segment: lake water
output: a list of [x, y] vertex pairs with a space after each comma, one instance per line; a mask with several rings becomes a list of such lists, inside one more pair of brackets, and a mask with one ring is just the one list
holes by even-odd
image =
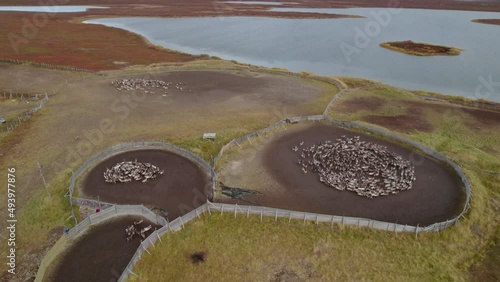
[[[299, 11], [310, 11], [360, 15], [367, 18], [345, 19], [291, 19], [256, 17], [184, 18], [111, 18], [90, 20], [85, 22], [125, 29], [142, 35], [155, 44], [193, 54], [208, 54], [251, 64], [272, 67], [281, 67], [296, 71], [306, 71], [328, 75], [338, 75], [362, 77], [377, 80], [409, 89], [420, 89], [447, 94], [500, 101], [500, 47], [500, 26], [473, 23], [469, 21], [478, 18], [498, 18], [500, 13], [482, 12], [403, 9], [396, 11], [380, 8], [356, 8], [354, 9], [299, 9]], [[399, 41], [410, 40], [458, 47], [465, 51], [459, 56], [416, 57], [380, 48], [379, 43], [386, 41]], [[481, 86], [491, 79], [496, 88]], [[298, 9], [275, 8], [276, 11], [297, 11]], [[384, 20], [374, 14], [385, 14], [391, 16]], [[356, 36], [366, 39], [355, 41]]]
[[91, 6], [78, 6], [73, 6], [0, 6], [0, 11], [14, 11], [33, 12], [37, 12], [58, 13], [81, 12], [87, 11], [89, 9], [107, 9], [107, 7]]

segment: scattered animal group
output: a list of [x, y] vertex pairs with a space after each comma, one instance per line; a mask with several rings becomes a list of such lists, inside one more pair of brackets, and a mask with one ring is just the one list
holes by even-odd
[[337, 139], [335, 143], [331, 141], [327, 141], [308, 147], [303, 147], [304, 141], [296, 146], [292, 147], [292, 151], [299, 153], [299, 147], [302, 147], [298, 163], [301, 167], [302, 171], [306, 173], [311, 170], [317, 173], [321, 182], [329, 186], [339, 190], [347, 190], [355, 192], [359, 195], [370, 198], [392, 194], [396, 194], [405, 190], [411, 189], [412, 184], [415, 180], [414, 167], [409, 161], [404, 159], [400, 156], [388, 151], [387, 147], [369, 142], [361, 141], [358, 136], [351, 138], [343, 136], [341, 139]]
[[149, 163], [143, 163], [136, 161], [124, 161], [117, 164], [110, 169], [107, 168], [104, 174], [104, 178], [106, 182], [111, 183], [115, 183], [120, 182], [125, 183], [130, 182], [133, 180], [139, 181], [146, 182], [151, 179], [154, 179], [160, 175], [162, 175], [164, 171], [159, 169], [158, 167]]
[[150, 230], [152, 227], [150, 224], [149, 226], [142, 228], [142, 229], [137, 226], [143, 222], [142, 218], [141, 220], [135, 222], [131, 225], [126, 228], [125, 230], [127, 237], [126, 236], [127, 242], [131, 240], [136, 234], [144, 239], [146, 238], [146, 232]]
[[[181, 82], [176, 83], [172, 82], [166, 82], [162, 80], [137, 79], [119, 79], [121, 80], [112, 81], [111, 84], [115, 86], [119, 90], [131, 91], [138, 90], [142, 90], [146, 93], [155, 94], [155, 93], [152, 89], [154, 88], [164, 92], [167, 95], [169, 89], [175, 89], [182, 92], [186, 86]], [[191, 92], [191, 90], [188, 91]]]

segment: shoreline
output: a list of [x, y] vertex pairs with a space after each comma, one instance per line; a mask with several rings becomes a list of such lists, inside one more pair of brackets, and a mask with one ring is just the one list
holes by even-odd
[[471, 20], [471, 22], [483, 24], [496, 25], [500, 25], [500, 19], [473, 19], [475, 20]]
[[[350, 8], [383, 8], [392, 7], [412, 9], [445, 10], [477, 11], [492, 12], [500, 12], [500, 3], [493, 1], [459, 1], [447, 0], [435, 1], [429, 0], [425, 1], [399, 0], [384, 1], [362, 0], [358, 1], [354, 4], [348, 4], [344, 1], [336, 0], [325, 2], [311, 2], [307, 0], [294, 0], [292, 5], [285, 1], [282, 5], [256, 4], [252, 4], [224, 3], [224, 1], [216, 1], [210, 2], [198, 0], [190, 0], [170, 5], [166, 7], [165, 2], [160, 0], [150, 0], [145, 3], [138, 4], [128, 0], [118, 0], [113, 2], [113, 4], [104, 4], [98, 0], [73, 0], [70, 5], [109, 6], [109, 7], [126, 8], [126, 12], [131, 12], [131, 8], [151, 8], [157, 17], [162, 13], [166, 13], [160, 8], [168, 8], [175, 13], [181, 10], [190, 14], [203, 12], [205, 15], [211, 12], [224, 13], [229, 9], [233, 9], [239, 13], [238, 17], [244, 15], [240, 13], [246, 13], [256, 11], [265, 11], [275, 7], [286, 8], [333, 8], [337, 9]], [[2, 6], [35, 6], [40, 5], [39, 0], [25, 0], [21, 5], [18, 1], [12, 0], [5, 0]], [[272, 0], [269, 1], [261, 0], [263, 2], [277, 2]], [[189, 9], [181, 9], [187, 7]]]
[[438, 45], [427, 43], [418, 42], [414, 42], [410, 40], [405, 41], [401, 41], [383, 42], [379, 44], [380, 47], [397, 52], [403, 53], [408, 55], [421, 56], [455, 56], [460, 55], [462, 49], [454, 47], [448, 46]]

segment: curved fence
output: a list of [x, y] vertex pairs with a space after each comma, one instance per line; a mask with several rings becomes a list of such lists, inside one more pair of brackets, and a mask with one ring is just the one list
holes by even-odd
[[[86, 203], [90, 203], [94, 205], [101, 204], [104, 202], [94, 201], [96, 200], [75, 197], [73, 196], [75, 187], [76, 181], [86, 170], [110, 156], [120, 153], [133, 150], [144, 149], [162, 149], [174, 152], [191, 160], [203, 167], [208, 174], [210, 175], [212, 183], [212, 188], [209, 195], [208, 195], [210, 199], [214, 196], [210, 193], [215, 190], [215, 172], [211, 166], [198, 156], [186, 150], [168, 143], [160, 142], [133, 142], [129, 143], [123, 143], [112, 146], [95, 155], [82, 164], [72, 175], [70, 179], [69, 194], [71, 204], [75, 203], [77, 204]], [[104, 204], [108, 204], [112, 205], [112, 203], [104, 203]]]
[[145, 207], [141, 205], [114, 205], [100, 212], [91, 215], [74, 227], [70, 229], [67, 235], [68, 239], [73, 239], [87, 230], [89, 226], [94, 225], [113, 217], [123, 215], [138, 215], [142, 216], [146, 218], [152, 222], [160, 225], [165, 226], [168, 222], [162, 217], [157, 215]]
[[262, 222], [262, 217], [272, 217], [276, 222], [279, 218], [288, 220], [288, 222], [295, 220], [312, 222], [332, 225], [337, 224], [348, 225], [360, 227], [366, 227], [398, 233], [399, 232], [414, 233], [417, 238], [418, 234], [424, 232], [437, 232], [458, 222], [452, 220], [424, 227], [404, 225], [362, 218], [339, 216], [296, 211], [265, 207], [207, 202], [207, 203], [165, 225], [161, 228], [152, 233], [141, 243], [136, 252], [122, 273], [118, 281], [125, 282], [130, 275], [139, 276], [132, 271], [136, 264], [144, 253], [150, 254], [148, 248], [162, 241], [161, 237], [168, 232], [174, 232], [182, 230], [185, 224], [206, 212], [210, 213], [215, 212], [234, 214], [234, 218], [238, 215], [242, 215], [247, 218], [251, 215], [255, 215], [260, 216]]
[[[337, 120], [325, 115], [313, 115], [311, 116], [303, 116], [284, 119], [264, 129], [254, 132], [233, 140], [221, 148], [220, 152], [214, 160], [214, 169], [218, 162], [226, 150], [233, 147], [238, 146], [245, 141], [250, 141], [251, 138], [261, 135], [287, 123], [294, 123], [304, 121], [326, 121], [347, 129], [355, 129], [376, 134], [381, 135], [390, 140], [400, 142], [410, 146], [423, 152], [429, 156], [434, 158], [450, 166], [459, 176], [465, 188], [466, 197], [463, 209], [460, 214], [453, 218], [442, 222], [435, 223], [431, 225], [423, 227], [415, 226], [401, 225], [385, 222], [381, 222], [362, 218], [342, 217], [348, 225], [354, 222], [369, 222], [363, 226], [368, 226], [380, 229], [384, 226], [394, 226], [394, 228], [389, 230], [420, 232], [428, 232], [426, 231], [436, 232], [455, 224], [465, 215], [470, 206], [471, 188], [466, 176], [460, 166], [442, 154], [431, 148], [425, 146], [417, 142], [400, 135], [381, 128], [360, 123]], [[321, 217], [326, 216], [332, 219], [332, 215], [321, 215]], [[215, 177], [214, 181], [218, 180]]]
[[[471, 188], [466, 176], [458, 165], [447, 157], [436, 151], [419, 143], [400, 135], [381, 128], [360, 123], [336, 120], [327, 115], [328, 110], [334, 101], [339, 98], [345, 89], [339, 81], [333, 78], [278, 70], [263, 69], [255, 67], [206, 67], [189, 66], [180, 69], [185, 70], [209, 69], [216, 70], [238, 70], [245, 69], [250, 71], [315, 79], [336, 85], [340, 90], [331, 100], [322, 115], [315, 115], [286, 118], [268, 127], [232, 140], [222, 147], [211, 166], [198, 156], [188, 151], [170, 144], [161, 142], [138, 142], [118, 144], [107, 149], [87, 160], [71, 177], [69, 193], [72, 204], [98, 204], [110, 207], [99, 213], [91, 215], [69, 231], [68, 235], [72, 238], [83, 232], [90, 225], [95, 224], [119, 214], [137, 214], [145, 216], [149, 219], [164, 226], [150, 234], [141, 244], [120, 277], [118, 281], [125, 281], [129, 275], [138, 276], [133, 271], [134, 266], [145, 252], [149, 253], [148, 248], [161, 240], [161, 236], [170, 231], [177, 231], [183, 229], [185, 224], [206, 212], [223, 212], [234, 213], [235, 217], [239, 214], [250, 215], [257, 215], [269, 217], [280, 218], [308, 221], [313, 221], [317, 224], [324, 223], [361, 226], [395, 232], [413, 232], [417, 237], [420, 232], [437, 232], [457, 223], [465, 214], [470, 206]], [[240, 147], [240, 143], [244, 142], [290, 123], [296, 123], [303, 121], [326, 121], [348, 129], [354, 129], [374, 133], [415, 148], [448, 165], [460, 176], [465, 188], [466, 198], [464, 208], [460, 214], [454, 218], [426, 226], [412, 226], [380, 221], [364, 218], [329, 215], [287, 210], [268, 207], [237, 205], [209, 202], [170, 222], [166, 222], [164, 218], [156, 215], [143, 206], [124, 206], [73, 197], [76, 179], [89, 168], [105, 158], [118, 153], [137, 149], [160, 148], [176, 152], [198, 163], [209, 172], [212, 180], [212, 189], [210, 199], [214, 196], [216, 186], [217, 176], [215, 169], [225, 151], [236, 146]]]

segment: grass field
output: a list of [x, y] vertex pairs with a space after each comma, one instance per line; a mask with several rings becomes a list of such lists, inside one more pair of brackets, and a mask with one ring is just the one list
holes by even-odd
[[[321, 113], [326, 102], [339, 90], [335, 87], [325, 83], [307, 79], [274, 76], [265, 74], [247, 74], [244, 67], [242, 75], [266, 77], [270, 81], [286, 88], [293, 85], [304, 90], [302, 94], [305, 98], [289, 104], [285, 109], [281, 103], [269, 101], [267, 97], [261, 97], [267, 102], [265, 107], [254, 96], [243, 97], [235, 101], [230, 99], [222, 102], [220, 107], [208, 106], [202, 102], [181, 105], [186, 110], [182, 112], [174, 111], [180, 105], [166, 100], [160, 102], [156, 99], [165, 99], [160, 95], [144, 101], [136, 108], [131, 108], [127, 117], [123, 119], [109, 107], [123, 95], [110, 86], [109, 82], [119, 77], [138, 76], [159, 73], [165, 70], [152, 68], [142, 69], [136, 68], [131, 71], [119, 72], [112, 72], [109, 77], [90, 76], [84, 80], [77, 79], [71, 80], [55, 95], [51, 97], [47, 106], [0, 140], [0, 171], [5, 171], [9, 167], [15, 167], [18, 187], [16, 194], [17, 203], [18, 235], [17, 250], [19, 272], [16, 277], [29, 278], [37, 268], [40, 260], [50, 247], [45, 244], [48, 233], [56, 227], [71, 227], [75, 223], [70, 217], [71, 213], [68, 198], [64, 196], [68, 190], [70, 174], [89, 157], [114, 144], [122, 142], [160, 140], [170, 142], [199, 154], [207, 160], [218, 151], [220, 147], [235, 137], [269, 125], [291, 114], [295, 115]], [[91, 142], [91, 148], [76, 154], [70, 153], [79, 150], [82, 144], [90, 141], [85, 132], [96, 132], [102, 119], [110, 119], [114, 126], [113, 134], [103, 134], [102, 139]], [[201, 138], [202, 133], [207, 131], [217, 132], [218, 137], [214, 144]], [[43, 166], [42, 170], [47, 181], [51, 197], [45, 191], [38, 167], [38, 162]], [[0, 248], [1, 256], [7, 254], [7, 244]], [[6, 192], [0, 192], [0, 201], [6, 202]], [[5, 206], [1, 205], [1, 219], [6, 216]], [[287, 96], [288, 91], [284, 90], [275, 94]], [[195, 66], [202, 67], [208, 62], [200, 61]], [[6, 182], [7, 175], [2, 173], [0, 180]], [[219, 62], [210, 62], [210, 66], [223, 64]]]
[[[498, 249], [493, 242], [498, 241], [499, 177], [484, 170], [499, 171], [498, 154], [498, 124], [480, 119], [468, 108], [444, 102], [422, 100], [411, 92], [366, 80], [341, 78], [350, 89], [332, 106], [330, 114], [336, 118], [369, 122], [368, 116], [403, 116], [418, 117], [429, 125], [424, 131], [418, 130], [411, 123], [389, 124], [391, 129], [438, 149], [462, 165], [473, 187], [472, 208], [461, 224], [437, 234], [424, 234], [415, 240], [414, 234], [394, 234], [367, 229], [318, 227], [308, 224], [292, 223], [290, 230], [287, 222], [258, 222], [255, 218], [251, 220], [214, 215], [192, 223], [183, 232], [170, 234], [151, 256], [147, 255], [135, 271], [141, 275], [140, 281], [153, 281], [167, 275], [188, 281], [204, 275], [208, 277], [227, 271], [227, 282], [238, 275], [244, 275], [248, 281], [259, 280], [276, 281], [300, 277], [314, 281], [329, 279], [348, 280], [398, 280], [413, 281], [432, 280], [466, 281], [475, 278], [479, 281], [494, 280], [498, 275]], [[88, 157], [113, 144], [137, 140], [165, 140], [196, 152], [209, 161], [228, 140], [264, 127], [288, 116], [321, 113], [337, 89], [311, 80], [310, 87], [323, 90], [311, 101], [284, 108], [277, 104], [267, 108], [243, 106], [244, 111], [238, 108], [215, 111], [194, 111], [201, 113], [181, 116], [187, 120], [179, 123], [179, 118], [160, 118], [161, 126], [149, 125], [141, 119], [145, 111], [132, 112], [125, 122], [116, 119], [113, 137], [107, 136], [79, 160], [66, 160], [66, 147], [75, 148], [79, 141], [74, 138], [85, 130], [93, 130], [102, 118], [117, 118], [108, 106], [114, 99], [107, 85], [109, 79], [152, 72], [161, 72], [161, 68], [112, 73], [110, 78], [91, 78], [87, 80], [70, 82], [61, 93], [52, 97], [49, 105], [2, 140], [1, 150], [7, 155], [0, 158], [0, 169], [15, 166], [18, 170], [19, 189], [18, 232], [18, 267], [27, 271], [16, 277], [30, 277], [36, 269], [41, 258], [51, 246], [47, 242], [49, 232], [63, 226], [71, 227], [74, 223], [69, 217], [71, 213], [66, 194], [70, 173]], [[202, 248], [208, 252], [208, 261], [194, 267], [186, 256], [191, 252]], [[200, 135], [208, 126], [219, 134], [214, 144], [201, 140]], [[41, 163], [49, 184], [50, 196], [45, 192], [37, 166], [37, 161]], [[442, 118], [447, 109], [454, 113], [450, 119]], [[361, 101], [375, 101], [369, 110]], [[76, 109], [68, 106], [76, 103], [84, 104]], [[89, 115], [88, 109], [101, 114]], [[155, 104], [154, 100], [147, 102], [152, 108]], [[3, 256], [6, 252], [5, 245], [0, 251]], [[223, 62], [210, 62], [211, 66], [219, 64]], [[385, 125], [375, 118], [379, 126]], [[227, 255], [219, 254], [227, 250]]]
[[[460, 224], [436, 234], [422, 234], [416, 239], [414, 234], [397, 234], [363, 228], [319, 225], [281, 220], [275, 223], [273, 218], [266, 218], [262, 224], [257, 216], [247, 219], [240, 214], [236, 219], [230, 214], [205, 214], [202, 219], [191, 222], [182, 231], [165, 235], [163, 242], [150, 249], [151, 255], [146, 254], [134, 270], [140, 277], [131, 276], [131, 281], [156, 281], [160, 279], [190, 281], [238, 281], [497, 281], [500, 276], [498, 247], [500, 198], [499, 176], [490, 171], [500, 171], [499, 152], [495, 150], [500, 145], [500, 138], [497, 123], [490, 124], [487, 128], [477, 128], [478, 123], [470, 124], [472, 117], [458, 106], [450, 103], [421, 100], [411, 92], [370, 81], [347, 78], [341, 78], [350, 88], [332, 107], [330, 113], [335, 118], [365, 122], [363, 118], [370, 115], [396, 116], [408, 113], [408, 109], [418, 105], [422, 110], [418, 112], [419, 117], [431, 125], [425, 132], [417, 130], [411, 126], [392, 129], [410, 138], [437, 149], [450, 157], [463, 166], [473, 189], [471, 208]], [[199, 251], [207, 252], [207, 259], [204, 263], [193, 264], [189, 255]], [[436, 109], [436, 104], [457, 114], [449, 121]], [[377, 107], [366, 109], [364, 103], [351, 103], [355, 101], [377, 99]]]

